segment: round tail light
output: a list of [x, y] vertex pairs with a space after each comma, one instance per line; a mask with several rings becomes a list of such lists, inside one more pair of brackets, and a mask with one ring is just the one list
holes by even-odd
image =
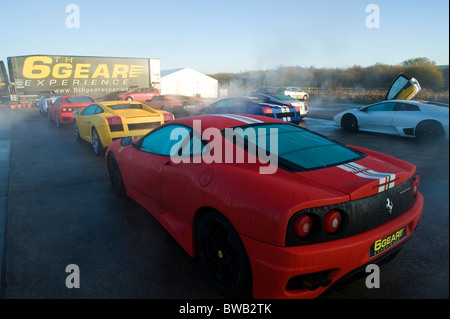
[[415, 175], [417, 176], [413, 179], [412, 184], [412, 186], [413, 196], [416, 197], [418, 192], [420, 181], [420, 179], [418, 175]]
[[298, 217], [294, 223], [294, 232], [298, 237], [303, 238], [307, 237], [311, 232], [313, 227], [313, 221], [311, 217], [306, 214], [303, 214]]
[[335, 233], [339, 228], [340, 227], [342, 218], [341, 213], [335, 210], [331, 210], [325, 215], [324, 222], [324, 229], [329, 233]]

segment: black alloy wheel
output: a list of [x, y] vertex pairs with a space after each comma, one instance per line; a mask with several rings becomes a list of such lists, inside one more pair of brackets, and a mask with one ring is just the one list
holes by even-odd
[[415, 134], [416, 140], [420, 143], [435, 143], [440, 141], [444, 139], [445, 135], [444, 131], [440, 123], [433, 121], [427, 120], [418, 124], [415, 130]]
[[203, 267], [208, 277], [219, 292], [226, 297], [235, 298], [245, 297], [250, 294], [252, 280], [250, 264], [248, 258], [245, 248], [238, 234], [228, 220], [222, 215], [214, 210], [203, 215], [198, 222], [196, 236], [198, 253]]
[[355, 116], [351, 114], [345, 114], [341, 120], [341, 126], [345, 131], [350, 132], [354, 132], [358, 131], [358, 124], [357, 120]]
[[126, 194], [126, 190], [120, 171], [117, 161], [114, 155], [115, 154], [110, 153], [108, 157], [108, 164], [109, 178], [112, 186], [116, 195], [121, 196], [125, 196]]

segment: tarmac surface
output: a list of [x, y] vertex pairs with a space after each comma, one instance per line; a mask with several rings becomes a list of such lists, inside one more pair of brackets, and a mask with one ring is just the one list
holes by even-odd
[[[0, 270], [0, 298], [7, 299], [105, 299], [222, 299], [209, 283], [202, 270], [199, 260], [190, 258], [160, 224], [140, 206], [131, 200], [115, 197], [107, 178], [104, 159], [94, 156], [89, 143], [75, 141], [72, 126], [58, 128], [42, 116], [36, 108], [17, 110], [0, 110], [0, 252], [2, 259]], [[373, 149], [411, 162], [417, 166], [421, 181], [420, 190], [425, 200], [422, 218], [417, 231], [405, 244], [396, 258], [381, 269], [381, 287], [368, 289], [363, 278], [318, 299], [447, 299], [449, 294], [449, 141], [431, 145], [421, 145], [410, 139], [360, 132], [352, 134], [344, 132], [331, 121], [333, 115], [354, 105], [309, 102], [310, 114], [300, 125], [344, 143]], [[67, 283], [74, 271], [69, 265], [76, 265], [80, 275], [79, 288], [68, 288]]]

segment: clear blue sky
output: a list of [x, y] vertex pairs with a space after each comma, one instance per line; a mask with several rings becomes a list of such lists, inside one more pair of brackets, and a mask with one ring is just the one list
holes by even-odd
[[[281, 66], [289, 66], [346, 68], [354, 65], [369, 66], [378, 63], [394, 65], [411, 58], [426, 57], [440, 65], [449, 64], [449, 6], [446, 0], [430, 0], [426, 1], [348, 0], [335, 1], [327, 0], [276, 0], [162, 0], [156, 1], [124, 0], [71, 0], [67, 1], [55, 0], [26, 1], [20, 0], [0, 0], [1, 41], [0, 59], [5, 61], [8, 56], [36, 54], [114, 56], [161, 58], [161, 69], [189, 67], [208, 74], [272, 69]], [[80, 28], [66, 28], [66, 6], [72, 3], [80, 8]], [[365, 12], [368, 4], [376, 4], [379, 8], [380, 28], [367, 28], [366, 19], [372, 12]]]

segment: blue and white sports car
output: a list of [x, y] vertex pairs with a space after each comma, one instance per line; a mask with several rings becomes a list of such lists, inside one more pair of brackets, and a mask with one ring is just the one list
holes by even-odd
[[223, 99], [211, 104], [207, 107], [201, 110], [198, 114], [240, 114], [261, 115], [282, 120], [286, 122], [289, 122], [297, 124], [302, 120], [301, 111], [300, 107], [292, 105], [281, 105], [273, 103], [267, 103], [255, 97], [234, 97]]
[[359, 131], [365, 131], [396, 135], [415, 138], [422, 142], [427, 142], [445, 139], [449, 139], [449, 104], [421, 101], [414, 101], [408, 100], [413, 97], [420, 91], [420, 87], [416, 79], [409, 79], [400, 74], [389, 90], [385, 101], [354, 109], [347, 110], [336, 115], [334, 118], [335, 125], [349, 132]]
[[38, 105], [39, 109], [41, 114], [47, 114], [48, 104], [49, 101], [53, 102], [61, 96], [55, 95], [45, 95], [39, 100]]
[[301, 116], [302, 118], [306, 117], [309, 111], [308, 104], [304, 101], [300, 101], [290, 96], [283, 93], [268, 93], [262, 94], [257, 92], [253, 92], [248, 96], [256, 98], [266, 103], [274, 104], [284, 106], [293, 107], [291, 106], [298, 107], [300, 110]]

